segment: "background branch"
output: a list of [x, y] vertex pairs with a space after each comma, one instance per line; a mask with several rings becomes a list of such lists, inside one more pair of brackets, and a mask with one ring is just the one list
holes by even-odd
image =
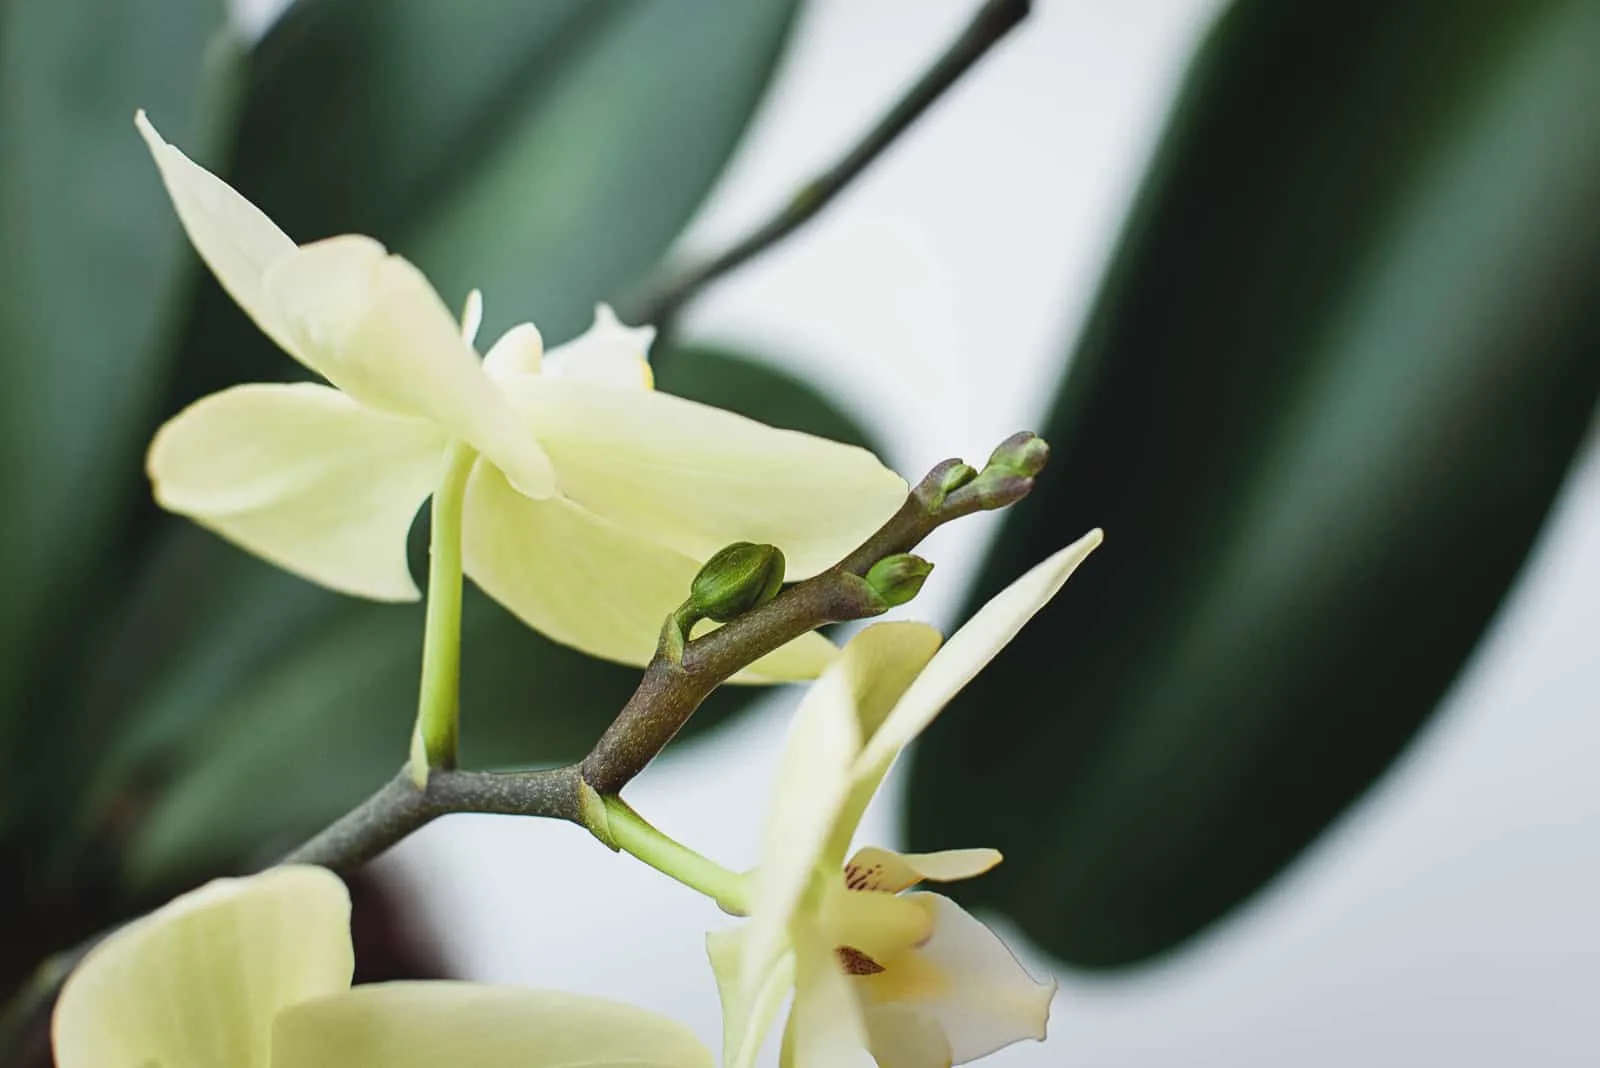
[[766, 251], [820, 212], [900, 136], [968, 70], [1031, 11], [1031, 0], [987, 0], [956, 40], [874, 126], [833, 165], [802, 186], [777, 213], [728, 248], [666, 280], [628, 310], [630, 322], [657, 324], [664, 334], [669, 333], [670, 322], [691, 299], [717, 279]]

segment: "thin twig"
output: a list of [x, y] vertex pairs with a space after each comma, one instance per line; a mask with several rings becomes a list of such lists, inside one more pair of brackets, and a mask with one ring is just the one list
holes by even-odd
[[873, 127], [834, 164], [801, 187], [778, 212], [728, 248], [666, 280], [629, 311], [633, 322], [653, 323], [665, 327], [691, 299], [718, 278], [769, 249], [820, 212], [900, 136], [969, 69], [1030, 12], [1031, 0], [987, 0], [966, 28], [940, 57]]

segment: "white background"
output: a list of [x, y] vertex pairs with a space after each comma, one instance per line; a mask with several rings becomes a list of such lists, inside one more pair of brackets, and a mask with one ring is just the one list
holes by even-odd
[[[1159, 965], [1113, 979], [1062, 973], [1048, 1044], [1016, 1046], [987, 1062], [998, 1065], [1451, 1066], [1600, 1065], [1600, 701], [1600, 454], [1591, 448], [1518, 591], [1448, 705], [1386, 781], [1265, 895], [1197, 944]], [[1188, 55], [1215, 8], [1214, 0], [1042, 0], [1035, 15], [828, 213], [769, 257], [718, 288], [692, 311], [689, 333], [744, 344], [802, 371], [874, 420], [897, 468], [912, 475], [948, 454], [979, 458], [1003, 435], [1035, 423], [1080, 321]], [[622, 998], [682, 1018], [719, 1049], [717, 1001], [701, 947], [704, 929], [727, 922], [713, 907], [638, 864], [608, 854], [571, 826], [458, 816], [417, 835], [387, 864], [419, 890], [462, 973], [477, 978], [580, 990]], [[755, 132], [685, 241], [686, 249], [714, 247], [770, 209], [866, 125], [969, 17], [973, 0], [822, 0], [812, 3]], [[794, 694], [781, 693], [727, 732], [673, 749], [630, 789], [630, 799], [660, 826], [734, 867], [752, 864], [760, 813]], [[950, 612], [990, 526], [973, 521], [944, 532], [927, 547], [940, 569], [915, 609], [929, 619]], [[892, 789], [870, 816], [863, 837], [894, 845], [898, 791]]]

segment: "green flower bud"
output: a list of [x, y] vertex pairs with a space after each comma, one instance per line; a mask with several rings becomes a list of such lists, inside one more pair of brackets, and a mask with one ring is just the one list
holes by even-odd
[[978, 472], [969, 465], [957, 461], [942, 472], [938, 487], [939, 491], [943, 494], [947, 494], [967, 484], [977, 477]]
[[912, 600], [920, 591], [934, 565], [925, 559], [910, 553], [900, 553], [883, 558], [868, 570], [865, 580], [877, 595], [889, 606], [902, 605]]
[[739, 542], [727, 546], [717, 552], [701, 569], [692, 582], [689, 606], [695, 614], [720, 622], [725, 622], [750, 610], [773, 598], [781, 587], [785, 572], [785, 560], [781, 551], [773, 545]]
[[991, 455], [984, 470], [1001, 469], [1005, 474], [1023, 478], [1032, 478], [1042, 470], [1049, 457], [1049, 447], [1043, 439], [1030, 432], [1023, 431], [1013, 435], [1000, 444]]

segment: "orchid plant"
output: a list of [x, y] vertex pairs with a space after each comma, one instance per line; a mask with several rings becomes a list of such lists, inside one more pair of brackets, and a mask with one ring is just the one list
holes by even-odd
[[[1028, 432], [1004, 440], [981, 468], [949, 459], [912, 486], [862, 448], [778, 428], [655, 390], [649, 356], [655, 329], [625, 323], [603, 302], [588, 332], [548, 351], [533, 323], [515, 325], [479, 355], [482, 296], [470, 292], [458, 317], [417, 268], [367, 235], [341, 235], [300, 245], [238, 192], [164, 139], [142, 111], [135, 120], [195, 251], [243, 312], [314, 380], [232, 386], [180, 410], [153, 437], [146, 464], [157, 502], [291, 573], [351, 596], [390, 602], [419, 599], [405, 547], [417, 511], [432, 500], [423, 657], [409, 761], [362, 804], [262, 873], [212, 882], [105, 936], [75, 962], [56, 999], [51, 1037], [60, 1068], [293, 1068], [454, 1064], [699, 1068], [718, 1059], [681, 1025], [627, 1005], [575, 995], [449, 981], [355, 985], [345, 876], [439, 815], [476, 811], [564, 819], [709, 898], [743, 923], [707, 934], [708, 955], [724, 1013], [722, 1064], [742, 1068], [755, 1064], [786, 1000], [789, 1020], [774, 1043], [785, 1068], [934, 1068], [970, 1062], [1020, 1039], [1044, 1039], [1055, 984], [1036, 980], [989, 928], [947, 897], [918, 887], [979, 877], [1002, 859], [982, 846], [915, 855], [853, 842], [860, 819], [902, 751], [1063, 586], [1101, 539], [1093, 530], [1026, 572], [950, 638], [919, 622], [879, 622], [838, 647], [818, 628], [877, 616], [916, 597], [933, 565], [912, 551], [943, 523], [1021, 500], [1047, 462], [1048, 447]], [[459, 768], [462, 586], [468, 578], [537, 632], [590, 655], [644, 668], [638, 688], [587, 756], [572, 766], [501, 772]], [[661, 833], [619, 796], [721, 684], [796, 682], [811, 685], [792, 721], [755, 871], [735, 872]], [[700, 271], [700, 283], [749, 254], [737, 251]]]

